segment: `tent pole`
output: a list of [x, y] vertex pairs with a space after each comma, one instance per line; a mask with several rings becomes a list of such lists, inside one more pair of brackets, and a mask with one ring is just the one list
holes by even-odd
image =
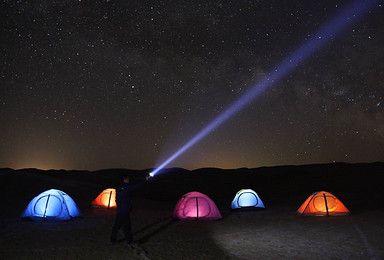
[[48, 204], [50, 198], [50, 194], [49, 193], [48, 198], [46, 204], [44, 213], [43, 218], [45, 218], [46, 214], [46, 212]]
[[324, 198], [325, 202], [326, 209], [327, 213], [327, 216], [329, 216], [329, 214], [327, 202], [326, 195], [323, 193]]
[[199, 212], [198, 201], [198, 197], [196, 197], [196, 201], [197, 213], [197, 220], [199, 217]]
[[300, 214], [303, 215], [305, 215], [305, 212], [309, 205], [312, 201], [315, 196], [316, 195], [320, 192], [315, 192], [315, 193], [311, 195], [311, 197], [303, 211], [304, 212]]
[[110, 208], [110, 204], [112, 193], [112, 191], [110, 191], [109, 201], [108, 204], [108, 208]]

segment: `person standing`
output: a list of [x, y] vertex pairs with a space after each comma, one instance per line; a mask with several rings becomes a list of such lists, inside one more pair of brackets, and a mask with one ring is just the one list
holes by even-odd
[[[137, 244], [133, 242], [131, 227], [131, 222], [130, 213], [132, 206], [132, 192], [138, 188], [143, 185], [144, 181], [139, 182], [134, 184], [131, 183], [129, 175], [123, 175], [122, 181], [120, 185], [116, 190], [116, 205], [117, 203], [116, 211], [116, 215], [115, 222], [113, 226], [111, 236], [111, 240], [112, 244], [117, 244], [117, 237], [118, 231], [122, 228], [124, 232], [127, 244], [132, 245]], [[148, 176], [144, 178], [146, 181], [150, 178]]]

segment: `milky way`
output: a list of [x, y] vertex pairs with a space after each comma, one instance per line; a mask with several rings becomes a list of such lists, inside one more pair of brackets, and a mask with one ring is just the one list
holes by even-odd
[[[24, 167], [82, 169], [93, 169], [122, 167], [136, 169], [149, 168], [165, 158], [245, 92], [325, 22], [340, 11], [348, 2], [322, 1], [318, 4], [311, 1], [155, 1], [148, 3], [129, 1], [41, 1], [2, 1], [0, 11], [1, 23], [0, 88], [0, 167], [20, 168]], [[268, 165], [321, 163], [337, 161], [354, 162], [370, 162], [384, 159], [384, 14], [382, 5], [378, 4], [370, 13], [333, 40], [329, 45], [288, 77], [279, 82], [246, 108], [186, 154], [175, 160], [171, 166], [194, 168], [209, 166], [226, 168], [253, 167]]]

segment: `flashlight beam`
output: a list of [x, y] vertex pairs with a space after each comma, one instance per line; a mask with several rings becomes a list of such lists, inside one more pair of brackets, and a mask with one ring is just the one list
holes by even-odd
[[212, 121], [166, 160], [150, 173], [154, 176], [162, 169], [190, 148], [216, 128], [240, 111], [240, 110], [258, 97], [277, 81], [290, 73], [302, 63], [323, 47], [344, 29], [366, 13], [382, 0], [360, 0], [348, 6], [340, 13], [313, 34], [313, 36], [306, 41], [279, 64], [271, 71], [252, 87], [246, 93], [233, 103], [216, 118]]

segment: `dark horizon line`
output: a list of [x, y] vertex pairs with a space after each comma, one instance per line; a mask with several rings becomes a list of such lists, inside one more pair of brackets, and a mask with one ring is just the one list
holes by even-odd
[[[351, 165], [374, 164], [384, 164], [384, 161], [362, 162], [350, 162], [336, 161], [338, 162], [320, 163], [296, 164], [277, 165], [271, 166], [247, 167], [228, 168], [212, 167], [206, 166], [208, 167], [204, 167], [193, 169], [188, 169], [180, 167], [171, 167], [162, 169], [162, 171], [168, 172], [173, 171], [191, 171], [189, 172], [207, 169], [229, 170], [236, 170], [245, 169], [249, 170], [267, 168], [293, 167], [313, 166], [336, 165]], [[1, 167], [0, 171], [10, 170], [17, 171], [29, 170], [40, 171], [64, 171], [71, 172], [69, 171], [88, 172], [113, 171], [120, 171], [118, 170], [141, 172], [145, 171], [149, 172], [156, 168], [137, 169], [121, 168], [106, 168], [94, 170], [89, 170], [67, 169], [45, 169], [47, 170], [36, 168], [21, 168], [17, 169], [8, 167]]]

